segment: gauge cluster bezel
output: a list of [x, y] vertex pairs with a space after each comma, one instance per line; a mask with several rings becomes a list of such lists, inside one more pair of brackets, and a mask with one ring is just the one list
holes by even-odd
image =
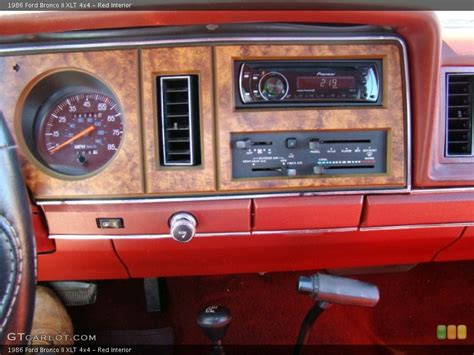
[[53, 168], [44, 160], [39, 151], [37, 144], [36, 136], [40, 128], [41, 122], [58, 101], [72, 95], [82, 93], [99, 93], [107, 96], [114, 100], [117, 104], [122, 115], [122, 121], [123, 131], [125, 132], [126, 121], [123, 116], [124, 110], [116, 94], [103, 81], [92, 75], [83, 71], [70, 69], [53, 72], [43, 77], [33, 84], [24, 101], [20, 116], [20, 129], [22, 134], [28, 151], [31, 155], [32, 161], [40, 170], [49, 175], [62, 180], [82, 180], [98, 174], [106, 168], [117, 155], [121, 148], [126, 135], [123, 133], [120, 143], [116, 151], [110, 159], [104, 164], [95, 170], [83, 174], [77, 175], [68, 174], [58, 171]]

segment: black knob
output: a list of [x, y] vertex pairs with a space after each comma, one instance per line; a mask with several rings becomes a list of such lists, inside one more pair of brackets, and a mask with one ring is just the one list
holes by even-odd
[[179, 242], [183, 243], [188, 242], [194, 237], [197, 223], [195, 218], [190, 214], [185, 212], [181, 212], [172, 216], [170, 220], [170, 233], [173, 239]]
[[281, 100], [285, 98], [288, 93], [288, 82], [285, 76], [280, 73], [276, 72], [271, 72], [264, 75], [261, 79], [259, 83], [259, 90], [262, 97], [266, 100]]
[[227, 308], [220, 306], [208, 306], [199, 313], [197, 320], [198, 325], [206, 336], [214, 343], [220, 344], [224, 337], [227, 331], [229, 325], [232, 319], [230, 312]]

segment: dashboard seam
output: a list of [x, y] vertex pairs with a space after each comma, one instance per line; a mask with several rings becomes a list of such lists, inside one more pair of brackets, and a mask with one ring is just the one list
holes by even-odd
[[[320, 228], [299, 229], [287, 230], [265, 230], [233, 232], [216, 232], [196, 233], [195, 238], [218, 237], [246, 237], [271, 235], [280, 234], [306, 235], [340, 233], [361, 232], [391, 231], [417, 229], [444, 228], [469, 227], [474, 226], [474, 222], [461, 222], [457, 223], [421, 224], [361, 227]], [[48, 239], [62, 239], [85, 240], [103, 239], [112, 240], [140, 239], [144, 240], [157, 239], [171, 239], [170, 234], [134, 234], [112, 235], [88, 234], [51, 234]]]

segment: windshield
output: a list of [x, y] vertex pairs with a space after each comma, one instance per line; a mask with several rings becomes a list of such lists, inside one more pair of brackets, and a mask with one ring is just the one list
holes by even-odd
[[444, 28], [474, 28], [474, 11], [437, 11], [436, 13], [441, 23]]

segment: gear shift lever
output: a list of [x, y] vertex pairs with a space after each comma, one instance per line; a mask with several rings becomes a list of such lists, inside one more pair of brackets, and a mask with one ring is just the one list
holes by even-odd
[[198, 325], [206, 336], [210, 339], [213, 344], [213, 354], [224, 354], [222, 346], [222, 341], [227, 331], [229, 325], [232, 319], [230, 312], [227, 308], [220, 306], [212, 306], [208, 306], [199, 313], [197, 320]]
[[374, 285], [364, 282], [347, 278], [318, 273], [311, 276], [299, 276], [297, 288], [299, 292], [308, 293], [312, 295], [317, 301], [307, 314], [302, 323], [293, 355], [300, 355], [303, 344], [305, 344], [312, 326], [321, 314], [334, 303], [338, 304], [370, 307], [374, 307], [378, 302], [380, 297], [378, 287]]

